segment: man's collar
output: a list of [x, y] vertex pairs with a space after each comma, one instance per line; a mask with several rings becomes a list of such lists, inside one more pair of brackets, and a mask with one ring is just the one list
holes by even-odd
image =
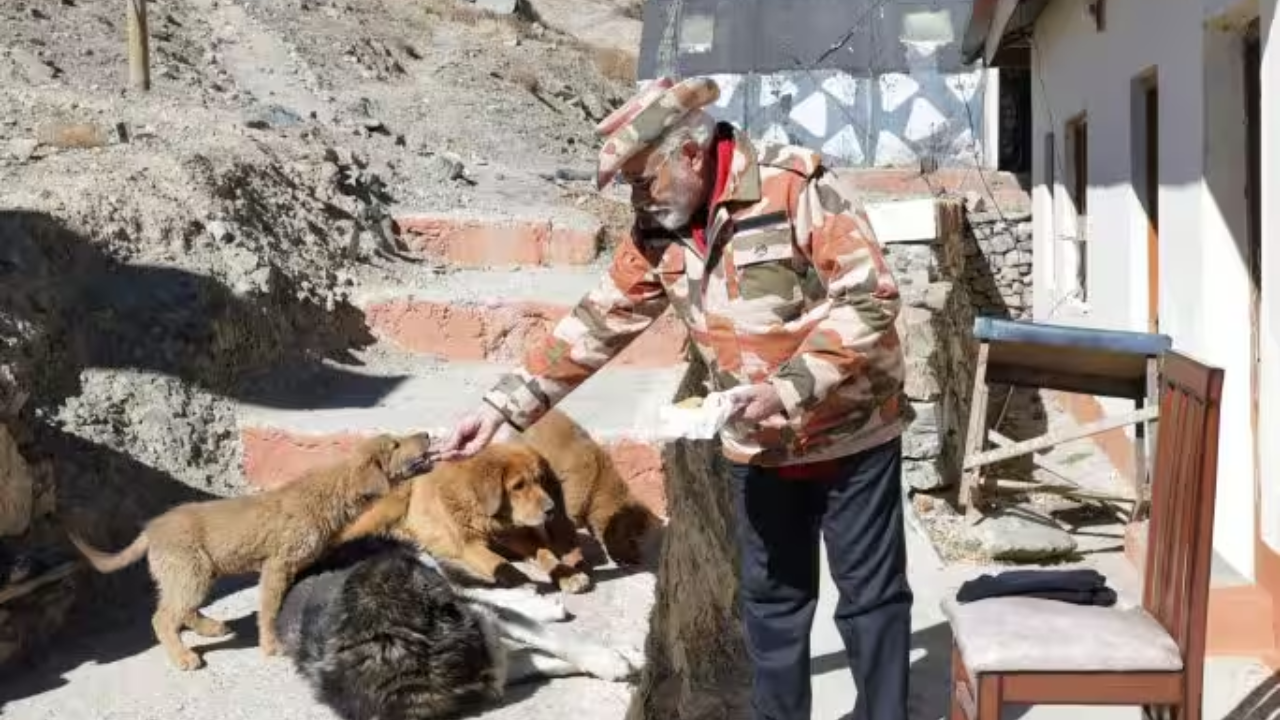
[[746, 133], [727, 123], [722, 122], [717, 124], [717, 137], [723, 137], [722, 133], [730, 133], [734, 140], [733, 160], [722, 196], [718, 200], [717, 205], [729, 202], [736, 203], [756, 203], [762, 198], [762, 185], [755, 147]]

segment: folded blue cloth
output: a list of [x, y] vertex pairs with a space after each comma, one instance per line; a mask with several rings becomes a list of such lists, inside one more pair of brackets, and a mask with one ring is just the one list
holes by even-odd
[[1117, 599], [1116, 591], [1106, 586], [1106, 578], [1095, 570], [1089, 569], [1068, 570], [1013, 570], [995, 574], [985, 574], [965, 582], [959, 587], [956, 598], [961, 604], [987, 598], [1012, 596], [1033, 597], [1079, 604], [1106, 607], [1114, 605]]

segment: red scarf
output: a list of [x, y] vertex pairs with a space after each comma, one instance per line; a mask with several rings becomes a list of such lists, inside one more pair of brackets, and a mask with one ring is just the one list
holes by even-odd
[[718, 139], [715, 146], [716, 160], [716, 179], [706, 212], [699, 213], [690, 223], [693, 238], [699, 250], [705, 257], [707, 253], [706, 224], [712, 210], [720, 200], [726, 186], [732, 165], [732, 160], [735, 147], [735, 142], [732, 134]]

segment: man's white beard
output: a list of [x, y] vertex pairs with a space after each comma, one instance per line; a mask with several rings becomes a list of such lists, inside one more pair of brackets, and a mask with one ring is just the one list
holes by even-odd
[[664, 208], [652, 210], [650, 213], [653, 218], [658, 224], [671, 231], [677, 231], [682, 229], [688, 225], [692, 213], [683, 208]]
[[668, 230], [677, 231], [686, 228], [696, 210], [697, 203], [689, 199], [695, 194], [685, 185], [678, 196], [682, 199], [673, 204], [662, 206], [652, 206], [647, 211], [655, 221]]

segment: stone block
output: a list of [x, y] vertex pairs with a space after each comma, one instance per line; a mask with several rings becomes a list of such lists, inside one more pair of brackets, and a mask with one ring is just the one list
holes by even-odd
[[906, 376], [903, 390], [912, 401], [934, 401], [940, 396], [941, 388], [937, 378], [927, 358], [913, 357], [907, 357], [905, 363]]
[[1008, 234], [993, 235], [990, 246], [992, 252], [1001, 253], [1005, 253], [1014, 249], [1015, 245], [1014, 239]]
[[905, 352], [915, 357], [928, 358], [935, 352], [938, 344], [934, 324], [934, 316], [930, 311], [916, 307], [903, 307], [900, 316], [904, 330]]
[[949, 484], [932, 460], [904, 460], [902, 467], [902, 482], [908, 487], [915, 490], [926, 491], [938, 490], [947, 487]]
[[941, 437], [937, 402], [912, 402], [911, 406], [914, 417], [903, 434], [903, 457], [915, 460], [925, 460], [937, 457], [941, 451]]
[[1077, 542], [1072, 536], [1048, 520], [1031, 519], [1020, 515], [1000, 514], [985, 518], [970, 529], [982, 550], [994, 560], [1017, 562], [1039, 562], [1066, 557], [1076, 550]]

